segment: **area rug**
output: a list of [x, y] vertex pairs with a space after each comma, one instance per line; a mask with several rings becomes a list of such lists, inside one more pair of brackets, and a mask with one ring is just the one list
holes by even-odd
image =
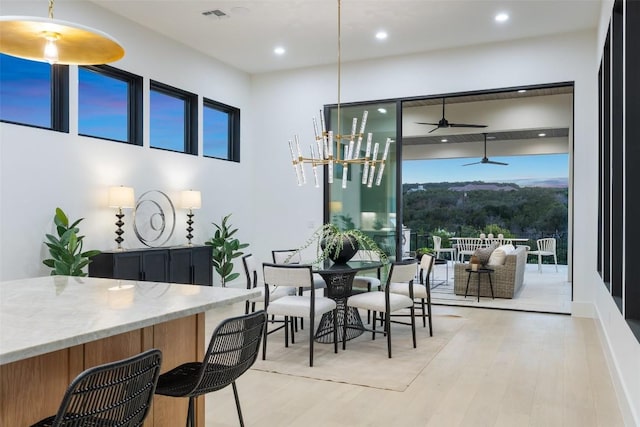
[[309, 346], [307, 330], [296, 333], [296, 343], [285, 349], [283, 332], [279, 331], [269, 335], [266, 360], [261, 360], [261, 354], [252, 369], [275, 373], [395, 391], [404, 391], [451, 339], [465, 322], [464, 318], [456, 316], [433, 315], [433, 337], [429, 337], [428, 328], [422, 328], [422, 318], [416, 319], [417, 348], [413, 349], [411, 337], [411, 328], [407, 326], [392, 324], [392, 359], [387, 358], [387, 340], [383, 335], [377, 334], [376, 339], [371, 341], [371, 333], [366, 333], [347, 342], [346, 351], [340, 347], [336, 355], [332, 344], [314, 343], [314, 366], [309, 368]]

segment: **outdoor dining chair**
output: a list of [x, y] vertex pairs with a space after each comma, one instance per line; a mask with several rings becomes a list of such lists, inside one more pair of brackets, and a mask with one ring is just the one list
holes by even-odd
[[437, 258], [441, 258], [441, 254], [448, 254], [451, 261], [455, 260], [457, 255], [456, 252], [456, 248], [442, 248], [442, 237], [434, 235], [432, 237], [434, 244], [434, 251]]
[[556, 245], [556, 238], [543, 238], [536, 241], [537, 246], [537, 250], [528, 252], [528, 255], [537, 255], [538, 259], [538, 269], [539, 273], [542, 273], [542, 256], [553, 256], [556, 272], [558, 272], [557, 262]]
[[461, 238], [457, 240], [457, 244], [458, 262], [465, 262], [465, 256], [470, 256], [474, 254], [475, 250], [481, 247], [483, 243], [483, 239], [479, 238]]

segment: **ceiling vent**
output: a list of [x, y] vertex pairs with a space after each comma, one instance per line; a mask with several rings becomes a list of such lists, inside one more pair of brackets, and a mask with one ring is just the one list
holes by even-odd
[[216, 10], [213, 10], [202, 12], [202, 15], [213, 18], [219, 18], [217, 19], [227, 18], [230, 16], [229, 15], [222, 11], [218, 9], [214, 9]]

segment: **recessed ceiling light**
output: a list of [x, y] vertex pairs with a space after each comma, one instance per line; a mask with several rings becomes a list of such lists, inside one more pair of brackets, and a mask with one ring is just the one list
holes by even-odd
[[283, 47], [279, 46], [274, 49], [274, 53], [277, 55], [283, 55], [286, 51]]
[[538, 136], [541, 137], [545, 137], [546, 135], [546, 133], [539, 133]]
[[524, 93], [528, 91], [524, 89], [523, 89], [521, 89], [516, 92], [520, 93]]
[[504, 22], [508, 20], [509, 19], [509, 15], [506, 13], [498, 13], [494, 18], [496, 22]]
[[386, 31], [378, 31], [375, 36], [377, 40], [383, 40], [387, 39], [388, 35]]
[[487, 136], [487, 139], [493, 140], [491, 139], [496, 139], [496, 137], [494, 136]]
[[377, 111], [382, 114], [386, 114], [387, 112], [388, 111], [384, 108], [378, 108]]
[[444, 138], [440, 140], [442, 141], [440, 142], [448, 142], [448, 139]]

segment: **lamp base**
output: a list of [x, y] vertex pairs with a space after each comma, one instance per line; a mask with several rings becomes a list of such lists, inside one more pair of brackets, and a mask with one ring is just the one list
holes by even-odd
[[186, 229], [188, 233], [186, 237], [188, 240], [187, 246], [192, 246], [191, 240], [194, 236], [190, 233], [195, 230], [191, 226], [195, 223], [192, 219], [194, 215], [191, 209], [190, 209], [187, 215], [188, 219], [187, 221], [187, 225], [188, 225]]
[[116, 214], [117, 220], [115, 224], [117, 227], [115, 233], [117, 236], [115, 240], [117, 244], [117, 248], [116, 249], [120, 251], [124, 250], [121, 245], [121, 243], [125, 240], [121, 237], [123, 233], [124, 235], [124, 230], [122, 230], [122, 225], [123, 227], [124, 223], [121, 219], [125, 216], [124, 215], [121, 209], [119, 208], [117, 213]]

